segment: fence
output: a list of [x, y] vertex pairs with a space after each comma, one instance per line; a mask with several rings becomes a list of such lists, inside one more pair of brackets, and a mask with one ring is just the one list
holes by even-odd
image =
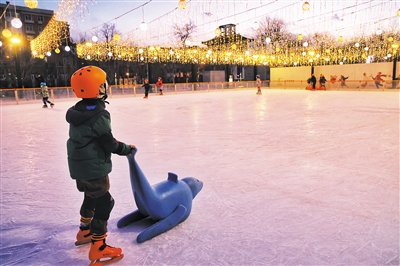
[[[254, 89], [256, 86], [255, 81], [241, 81], [239, 82], [212, 82], [190, 83], [171, 83], [163, 84], [163, 93], [169, 94], [205, 92], [218, 91], [226, 91]], [[373, 81], [368, 81], [364, 87], [365, 81], [359, 80], [347, 80], [344, 84], [339, 81], [332, 83], [327, 81], [325, 90], [357, 90], [362, 91], [393, 90], [397, 91], [400, 87], [399, 80], [393, 80], [384, 82], [377, 84]], [[3, 104], [18, 104], [42, 99], [40, 88], [2, 88], [0, 91], [0, 98]], [[264, 80], [262, 83], [262, 89], [275, 89], [304, 90], [308, 85], [306, 81], [300, 80]], [[114, 85], [110, 86], [108, 91], [109, 97], [128, 96], [140, 96], [144, 95], [144, 88], [140, 85], [128, 84], [130, 85]], [[58, 99], [76, 98], [71, 87], [50, 87], [50, 96], [51, 100]], [[153, 84], [150, 93], [158, 93], [157, 87]], [[317, 90], [321, 89], [317, 84]]]

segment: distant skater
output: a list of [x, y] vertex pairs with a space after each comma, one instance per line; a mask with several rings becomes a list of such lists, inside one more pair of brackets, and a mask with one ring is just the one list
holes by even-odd
[[315, 91], [316, 87], [316, 82], [317, 82], [316, 78], [314, 74], [313, 73], [310, 79], [309, 79], [311, 84], [312, 90]]
[[326, 79], [323, 74], [320, 74], [319, 83], [320, 83], [320, 87], [321, 89], [325, 89], [326, 91], [326, 87], [325, 84], [327, 80]]
[[348, 88], [347, 84], [346, 86], [346, 80], [350, 77], [344, 77], [344, 75], [341, 75], [340, 79], [341, 83], [341, 84], [342, 89], [343, 87], [347, 87]]
[[380, 86], [384, 86], [382, 85], [384, 84], [380, 83], [385, 81], [381, 78], [383, 77], [386, 77], [387, 75], [381, 73], [383, 72], [377, 72], [379, 73], [375, 76], [376, 77], [370, 76], [374, 79], [376, 88], [379, 89]]
[[160, 77], [158, 77], [158, 81], [156, 82], [156, 86], [157, 86], [160, 92], [159, 95], [163, 95], [163, 87], [162, 78]]
[[144, 84], [141, 86], [145, 88], [145, 96], [142, 98], [146, 99], [148, 98], [148, 94], [151, 87], [150, 83], [149, 85], [149, 81], [150, 80], [146, 79], [144, 80]]
[[262, 94], [261, 89], [261, 82], [262, 84], [260, 77], [260, 75], [256, 75], [256, 80], [257, 92], [256, 94], [260, 95]]
[[361, 88], [365, 88], [367, 86], [369, 78], [368, 77], [366, 73], [363, 73], [363, 79], [361, 84], [359, 84], [361, 85], [356, 87], [359, 88], [361, 86]]
[[49, 103], [51, 108], [53, 108], [55, 104], [48, 100], [49, 96], [49, 93], [48, 88], [45, 82], [41, 82], [40, 84], [42, 96], [43, 105], [44, 104], [42, 108], [48, 108], [47, 103]]

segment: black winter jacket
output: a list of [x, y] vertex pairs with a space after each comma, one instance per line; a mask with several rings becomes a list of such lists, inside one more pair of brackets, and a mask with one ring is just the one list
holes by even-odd
[[99, 99], [83, 99], [74, 106], [69, 109], [66, 114], [66, 120], [70, 125], [69, 134], [69, 138], [67, 142], [68, 164], [71, 178], [82, 180], [89, 180], [101, 178], [109, 174], [112, 170], [111, 153], [121, 155], [125, 155], [129, 154], [131, 149], [129, 145], [117, 141], [113, 136], [111, 130], [111, 122], [109, 112], [105, 110], [105, 104], [103, 100]]

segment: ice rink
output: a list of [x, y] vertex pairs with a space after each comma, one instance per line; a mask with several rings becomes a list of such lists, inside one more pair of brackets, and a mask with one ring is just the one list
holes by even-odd
[[[110, 112], [114, 138], [138, 147], [136, 160], [152, 185], [167, 179], [167, 172], [174, 172], [181, 178], [192, 176], [204, 182], [204, 187], [194, 200], [191, 214], [188, 219], [171, 230], [141, 244], [136, 243], [136, 236], [150, 224], [141, 222], [118, 230], [116, 223], [120, 218], [136, 209], [130, 185], [127, 158], [113, 154], [113, 170], [110, 176], [112, 194], [116, 202], [109, 221], [107, 244], [123, 248], [125, 258], [113, 265], [399, 265], [399, 92], [321, 91], [291, 90], [263, 90], [263, 96], [255, 95], [256, 89], [239, 91], [156, 95], [151, 94], [147, 100], [140, 97], [111, 98], [106, 108]], [[0, 265], [88, 265], [89, 245], [76, 247], [74, 243], [79, 224], [79, 209], [84, 196], [76, 190], [75, 181], [69, 177], [66, 150], [69, 126], [65, 119], [65, 112], [79, 99], [56, 101], [53, 109], [42, 109], [40, 101], [17, 105], [9, 104], [1, 106], [1, 226]]]

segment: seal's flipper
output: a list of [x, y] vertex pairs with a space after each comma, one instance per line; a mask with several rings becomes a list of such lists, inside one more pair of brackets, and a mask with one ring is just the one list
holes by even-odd
[[121, 228], [127, 226], [127, 225], [141, 220], [147, 217], [141, 213], [139, 212], [141, 211], [137, 210], [123, 217], [118, 221], [117, 226], [119, 228]]
[[183, 221], [183, 219], [187, 210], [186, 206], [180, 205], [179, 205], [169, 216], [164, 219], [161, 220], [151, 226], [139, 234], [137, 238], [137, 243], [141, 243], [154, 237], [171, 229]]

